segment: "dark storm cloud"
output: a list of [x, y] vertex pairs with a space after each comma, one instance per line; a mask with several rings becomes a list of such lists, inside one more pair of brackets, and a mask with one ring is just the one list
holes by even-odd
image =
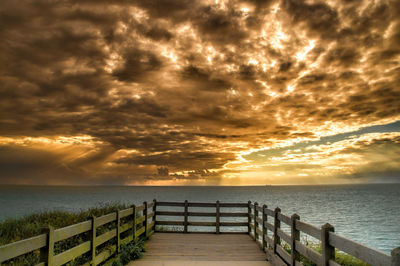
[[282, 0], [282, 6], [288, 13], [292, 20], [292, 23], [296, 24], [299, 23], [305, 23], [307, 28], [311, 32], [315, 35], [323, 38], [329, 38], [333, 37], [336, 33], [339, 26], [339, 18], [338, 13], [335, 9], [321, 1], [313, 4], [309, 4], [304, 1], [298, 0]]
[[203, 38], [212, 42], [224, 44], [240, 42], [247, 37], [248, 37], [248, 33], [240, 27], [238, 20], [242, 17], [242, 13], [236, 11], [230, 8], [226, 11], [220, 11], [215, 8], [210, 6], [206, 6], [199, 10], [199, 15], [194, 22]]
[[[18, 2], [7, 0], [0, 3], [0, 86], [0, 141], [2, 145], [0, 166], [2, 182], [12, 183], [13, 176], [27, 183], [46, 172], [45, 160], [52, 162], [43, 178], [43, 183], [52, 183], [47, 177], [58, 171], [73, 183], [81, 179], [91, 183], [124, 183], [129, 184], [161, 180], [209, 180], [215, 183], [223, 182], [223, 175], [240, 172], [241, 153], [256, 149], [353, 130], [358, 127], [387, 123], [400, 119], [399, 67], [400, 43], [400, 9], [397, 1], [351, 1], [339, 2], [290, 0], [260, 1], [190, 1], [186, 0], [116, 1], [47, 1], [43, 0]], [[59, 137], [77, 137], [90, 138], [91, 144], [64, 143]], [[168, 167], [168, 174], [156, 174], [159, 167]], [[226, 169], [230, 163], [238, 165], [236, 169]], [[29, 144], [22, 144], [21, 139], [31, 138]]]
[[188, 66], [182, 70], [182, 79], [190, 82], [193, 83], [194, 87], [197, 89], [203, 90], [218, 91], [229, 89], [231, 86], [230, 82], [227, 80], [222, 79], [217, 77], [212, 77], [211, 73], [194, 66]]
[[215, 152], [211, 153], [203, 152], [188, 152], [184, 153], [169, 152], [171, 153], [166, 153], [154, 155], [140, 156], [142, 155], [137, 156], [127, 157], [117, 160], [116, 163], [121, 164], [155, 165], [158, 166], [169, 165], [173, 166], [174, 170], [185, 171], [183, 170], [189, 169], [195, 166], [199, 169], [217, 169], [222, 167], [226, 163], [231, 160], [235, 158], [233, 154], [228, 154]]
[[123, 55], [124, 62], [121, 68], [116, 69], [113, 74], [115, 76], [122, 81], [126, 81], [135, 82], [142, 81], [150, 76], [151, 72], [161, 69], [162, 63], [157, 57], [157, 56], [148, 51], [146, 51], [135, 49], [131, 50], [127, 51], [127, 53]]
[[[91, 167], [98, 167], [114, 152], [108, 148], [102, 149], [96, 152], [92, 152], [89, 156], [82, 158], [76, 158], [72, 161], [68, 159], [68, 149], [63, 154], [53, 150], [47, 150], [37, 147], [26, 147], [10, 144], [12, 145], [0, 145], [0, 167], [2, 171], [0, 177], [0, 182], [8, 184], [30, 184], [34, 179], [34, 184], [94, 184], [98, 183], [98, 178], [93, 179]], [[109, 180], [111, 184], [113, 182]], [[121, 183], [119, 181], [115, 183]]]

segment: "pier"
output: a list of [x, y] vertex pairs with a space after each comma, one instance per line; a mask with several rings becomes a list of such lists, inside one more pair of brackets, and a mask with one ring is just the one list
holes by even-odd
[[[40, 261], [37, 265], [43, 266], [64, 265], [84, 255], [87, 261], [81, 265], [111, 265], [115, 256], [121, 252], [121, 246], [140, 239], [146, 240], [147, 249], [142, 258], [131, 262], [127, 265], [255, 265], [303, 265], [301, 259], [306, 258], [317, 265], [334, 266], [340, 265], [335, 259], [335, 251], [340, 251], [353, 256], [371, 265], [384, 266], [400, 266], [400, 248], [394, 249], [390, 255], [348, 239], [334, 232], [334, 227], [327, 223], [319, 227], [301, 221], [298, 214], [284, 215], [279, 208], [271, 209], [256, 202], [234, 203], [214, 202], [210, 203], [188, 202], [164, 202], [153, 200], [153, 201], [98, 217], [91, 217], [87, 221], [57, 229], [50, 226], [44, 230], [43, 234], [27, 239], [5, 245], [0, 247], [0, 265], [9, 265], [14, 258], [28, 254], [40, 254]], [[71, 248], [59, 251], [62, 242], [85, 233], [85, 241], [81, 241]], [[310, 236], [318, 241], [321, 248], [320, 252], [311, 248], [301, 241], [302, 236]]]

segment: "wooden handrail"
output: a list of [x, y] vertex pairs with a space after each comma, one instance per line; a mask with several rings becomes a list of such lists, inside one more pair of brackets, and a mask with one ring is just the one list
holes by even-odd
[[[180, 230], [184, 233], [199, 232], [199, 230], [191, 231], [188, 229], [199, 226], [215, 227], [215, 233], [227, 233], [220, 230], [221, 227], [248, 227], [248, 221], [238, 222], [231, 222], [222, 220], [226, 217], [241, 217], [245, 218], [249, 216], [247, 212], [228, 212], [223, 210], [227, 208], [248, 208], [248, 203], [225, 203], [217, 201], [212, 203], [194, 202], [163, 202], [157, 201], [156, 206], [157, 206], [156, 215], [158, 217], [163, 217], [168, 216], [173, 217], [182, 217], [182, 221], [174, 221], [156, 220], [156, 225], [165, 226], [183, 226]], [[189, 221], [190, 217], [215, 217], [213, 221]], [[205, 212], [188, 210], [191, 208], [211, 208], [215, 208], [214, 212], [207, 211]], [[162, 207], [183, 207], [180, 211], [163, 210]], [[164, 227], [160, 230], [156, 228], [156, 232], [160, 231], [163, 232], [176, 232], [176, 227], [172, 231]], [[239, 231], [236, 233], [247, 233], [247, 231]]]

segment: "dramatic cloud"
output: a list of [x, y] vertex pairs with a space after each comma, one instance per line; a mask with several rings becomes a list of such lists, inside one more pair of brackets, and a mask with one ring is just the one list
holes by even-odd
[[[400, 5], [395, 0], [365, 1], [270, 0], [202, 1], [175, 0], [129, 1], [103, 1], [3, 0], [0, 4], [0, 126], [0, 183], [69, 184], [212, 184], [323, 183], [399, 180], [399, 123], [389, 124], [400, 120]], [[388, 131], [365, 132], [354, 137], [339, 137], [330, 143], [317, 142], [327, 137], [386, 124], [395, 125]], [[306, 145], [297, 152], [296, 145]]]

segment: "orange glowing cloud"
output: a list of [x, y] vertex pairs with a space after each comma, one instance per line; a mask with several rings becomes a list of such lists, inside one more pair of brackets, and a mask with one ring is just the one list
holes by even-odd
[[[393, 180], [398, 172], [396, 161], [398, 122], [400, 118], [399, 76], [400, 32], [399, 7], [392, 1], [298, 1], [290, 0], [254, 1], [246, 0], [224, 1], [114, 1], [75, 1], [67, 2], [28, 0], [22, 6], [10, 0], [0, 3], [1, 18], [0, 71], [0, 183], [87, 184], [239, 184], [244, 185], [268, 183], [326, 183]], [[288, 148], [334, 136], [382, 125], [391, 125], [390, 130], [358, 135], [355, 139], [335, 139], [335, 143], [320, 143], [308, 151], [297, 152]], [[376, 143], [367, 146], [365, 138], [376, 141], [388, 138], [387, 149], [379, 149]], [[286, 149], [285, 153], [272, 156], [267, 151]], [[343, 147], [355, 149], [352, 153], [344, 153]], [[376, 172], [375, 163], [383, 166]]]

